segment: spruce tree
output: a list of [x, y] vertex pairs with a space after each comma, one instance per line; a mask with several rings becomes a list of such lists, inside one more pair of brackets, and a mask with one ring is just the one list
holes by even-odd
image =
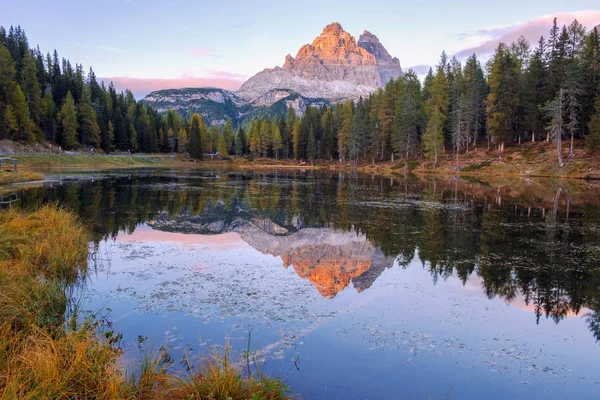
[[232, 154], [234, 150], [234, 134], [233, 129], [232, 122], [231, 118], [228, 118], [223, 128], [222, 133], [224, 139], [226, 143], [227, 148], [227, 152], [228, 154]]
[[434, 160], [433, 165], [436, 166], [439, 155], [442, 152], [444, 144], [444, 127], [448, 118], [448, 85], [442, 63], [438, 68], [431, 87], [431, 96], [427, 103], [427, 113], [428, 121], [426, 130], [423, 138], [423, 142], [425, 150], [425, 156]]
[[588, 125], [589, 129], [589, 134], [586, 138], [586, 144], [589, 150], [594, 151], [600, 150], [600, 86], [596, 97], [595, 104], [594, 113]]
[[276, 161], [277, 160], [279, 159], [279, 154], [281, 150], [283, 147], [283, 143], [279, 127], [278, 125], [274, 125], [272, 133], [272, 146]]
[[246, 136], [244, 131], [241, 126], [239, 126], [237, 132], [235, 139], [235, 154], [239, 156], [240, 155], [245, 154], [247, 146], [246, 143]]
[[517, 64], [504, 43], [500, 43], [491, 61], [491, 68], [488, 80], [490, 89], [486, 104], [488, 136], [492, 138], [498, 147], [498, 155], [502, 152], [505, 144], [511, 140], [516, 123], [517, 115], [519, 87], [519, 82], [517, 68]]
[[203, 150], [201, 138], [201, 126], [203, 123], [202, 119], [200, 115], [195, 113], [191, 116], [190, 125], [190, 131], [188, 145], [188, 150], [191, 157], [200, 161], [203, 157]]
[[58, 118], [61, 128], [61, 142], [64, 149], [70, 150], [77, 146], [77, 131], [79, 127], [77, 120], [77, 114], [74, 101], [70, 91], [68, 91], [61, 107]]
[[[89, 86], [86, 85], [83, 90], [82, 97], [78, 107], [78, 118], [80, 134], [80, 141], [83, 146], [89, 145], [97, 148], [100, 143], [100, 129], [97, 122], [96, 112], [95, 111], [91, 99], [91, 92]], [[108, 143], [110, 148], [111, 143]]]

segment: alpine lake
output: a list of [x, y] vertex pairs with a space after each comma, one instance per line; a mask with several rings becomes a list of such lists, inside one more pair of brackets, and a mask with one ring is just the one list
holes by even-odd
[[76, 213], [92, 233], [89, 276], [72, 290], [72, 298], [80, 310], [106, 318], [114, 331], [122, 333], [123, 367], [162, 349], [171, 369], [185, 371], [188, 361], [223, 350], [227, 342], [245, 369], [280, 377], [303, 399], [600, 399], [600, 182], [588, 181], [517, 180], [500, 184], [460, 178], [385, 177], [346, 172], [299, 170], [256, 172], [157, 168], [132, 170], [52, 173], [44, 184], [12, 187], [13, 206], [32, 209], [53, 201]]

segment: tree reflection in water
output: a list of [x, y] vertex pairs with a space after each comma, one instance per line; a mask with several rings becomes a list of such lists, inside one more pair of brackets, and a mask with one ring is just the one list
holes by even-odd
[[[19, 194], [21, 207], [35, 208], [45, 203], [55, 201], [76, 212], [93, 232], [95, 242], [114, 237], [121, 231], [133, 232], [139, 224], [149, 223], [156, 229], [194, 233], [216, 234], [244, 228], [250, 245], [260, 247], [262, 243], [247, 226], [259, 227], [261, 235], [286, 238], [278, 247], [258, 249], [280, 257], [300, 275], [312, 281], [324, 296], [332, 297], [351, 283], [359, 291], [368, 289], [376, 278], [395, 261], [401, 267], [407, 266], [417, 257], [430, 273], [434, 282], [456, 276], [465, 284], [472, 277], [481, 277], [483, 291], [490, 298], [497, 296], [509, 302], [522, 298], [526, 305], [534, 309], [537, 322], [544, 315], [558, 323], [570, 313], [588, 312], [586, 319], [590, 330], [600, 341], [600, 204], [597, 187], [541, 181], [519, 181], [512, 185], [499, 185], [455, 179], [409, 179], [347, 174], [338, 172], [277, 172], [265, 173], [179, 172], [154, 170], [133, 172], [129, 175], [106, 176], [102, 179], [67, 181], [61, 184], [22, 190]], [[306, 240], [308, 229], [318, 229], [322, 242]]]

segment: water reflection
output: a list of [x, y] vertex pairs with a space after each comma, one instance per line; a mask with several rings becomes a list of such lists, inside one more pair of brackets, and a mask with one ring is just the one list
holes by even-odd
[[95, 243], [114, 237], [121, 231], [132, 233], [142, 222], [164, 233], [213, 235], [235, 232], [248, 244], [263, 253], [280, 257], [285, 268], [292, 267], [299, 276], [310, 281], [322, 296], [332, 298], [349, 286], [359, 292], [367, 290], [380, 275], [396, 261], [401, 266], [407, 266], [417, 257], [435, 282], [455, 276], [464, 284], [477, 277], [485, 295], [520, 304], [533, 311], [538, 322], [541, 317], [551, 318], [557, 323], [568, 316], [586, 314], [590, 331], [600, 340], [600, 207], [596, 187], [583, 187], [586, 183], [568, 185], [533, 181], [510, 186], [456, 180], [387, 178], [372, 176], [353, 176], [337, 173], [307, 173], [297, 172], [258, 174], [247, 173], [153, 171], [105, 177], [93, 180], [76, 180], [20, 191], [20, 206], [35, 208], [46, 202], [56, 201], [77, 212], [93, 232]]

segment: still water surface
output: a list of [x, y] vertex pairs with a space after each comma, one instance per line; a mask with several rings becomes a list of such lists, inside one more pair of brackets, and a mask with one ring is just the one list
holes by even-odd
[[80, 175], [56, 175], [50, 184], [19, 191], [20, 207], [34, 208], [53, 200], [76, 212], [93, 233], [93, 273], [79, 294], [85, 310], [107, 312], [115, 330], [123, 333], [124, 365], [164, 345], [176, 368], [183, 369], [183, 358], [201, 356], [229, 341], [237, 355], [249, 346], [264, 373], [279, 376], [306, 399], [445, 399], [449, 393], [453, 399], [600, 399], [600, 190], [597, 184], [523, 181], [501, 186], [458, 180], [388, 178], [323, 172], [246, 173], [217, 171], [138, 170]]

